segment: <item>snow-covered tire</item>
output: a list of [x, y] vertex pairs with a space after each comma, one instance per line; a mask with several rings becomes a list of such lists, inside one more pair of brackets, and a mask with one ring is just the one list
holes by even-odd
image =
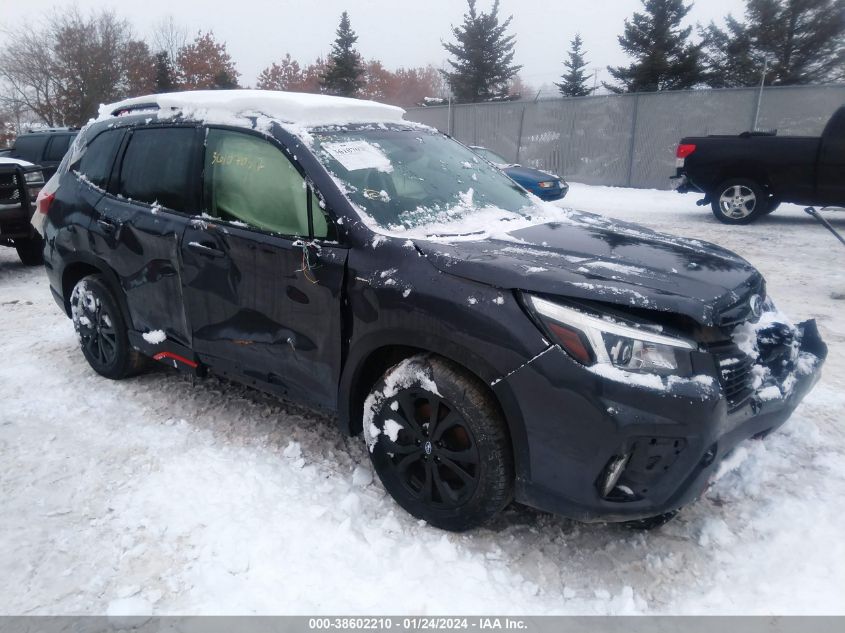
[[749, 179], [739, 178], [725, 181], [716, 188], [711, 196], [712, 200], [711, 205], [712, 211], [717, 220], [723, 223], [737, 225], [749, 224], [765, 214], [769, 206], [769, 197], [759, 184]]
[[129, 344], [126, 324], [119, 306], [112, 291], [101, 275], [91, 275], [82, 279], [74, 286], [70, 300], [72, 321], [78, 336], [83, 354], [91, 367], [102, 376], [112, 379], [121, 379], [137, 373], [146, 366], [146, 358]]
[[35, 266], [43, 264], [43, 240], [39, 235], [28, 238], [15, 239], [15, 247], [20, 260], [26, 266]]
[[454, 363], [433, 355], [417, 355], [401, 362], [387, 371], [370, 393], [364, 405], [364, 435], [374, 469], [388, 492], [409, 513], [439, 528], [452, 531], [464, 531], [481, 525], [501, 511], [512, 499], [514, 475], [512, 451], [504, 419], [481, 381]]

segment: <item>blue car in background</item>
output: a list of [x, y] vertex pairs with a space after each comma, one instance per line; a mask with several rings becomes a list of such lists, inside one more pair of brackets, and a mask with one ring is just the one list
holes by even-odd
[[553, 201], [561, 199], [568, 193], [569, 185], [560, 177], [540, 170], [509, 163], [503, 157], [484, 147], [472, 146], [471, 149], [480, 156], [500, 168], [513, 180], [531, 193], [546, 201]]

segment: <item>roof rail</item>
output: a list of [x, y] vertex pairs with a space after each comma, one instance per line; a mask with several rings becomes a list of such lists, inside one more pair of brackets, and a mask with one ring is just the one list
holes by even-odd
[[111, 116], [118, 116], [128, 114], [134, 111], [145, 110], [159, 110], [160, 106], [155, 102], [148, 102], [144, 103], [137, 103], [120, 107], [110, 112]]
[[81, 129], [78, 127], [69, 127], [62, 127], [32, 128], [28, 129], [23, 132], [24, 134], [45, 133], [76, 131]]

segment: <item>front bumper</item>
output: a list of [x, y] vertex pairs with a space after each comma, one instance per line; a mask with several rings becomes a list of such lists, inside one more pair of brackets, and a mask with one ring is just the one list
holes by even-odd
[[[582, 521], [626, 521], [651, 517], [680, 508], [700, 496], [721, 460], [741, 441], [772, 431], [784, 423], [818, 380], [827, 351], [813, 320], [799, 325], [801, 372], [791, 372], [779, 386], [783, 397], [771, 398], [771, 393], [751, 396], [740, 407], [732, 409], [718, 380], [719, 370], [715, 356], [705, 352], [696, 353], [694, 364], [695, 374], [714, 376], [713, 382], [690, 380], [667, 381], [664, 390], [603, 378], [576, 363], [555, 345], [505, 379], [521, 408], [527, 437], [529, 466], [527, 475], [517, 480], [516, 499], [527, 505]], [[628, 456], [626, 465], [611, 494], [599, 492], [609, 465], [617, 456]]]

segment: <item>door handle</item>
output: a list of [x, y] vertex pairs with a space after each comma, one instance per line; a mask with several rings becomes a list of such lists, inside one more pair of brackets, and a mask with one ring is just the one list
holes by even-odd
[[110, 219], [101, 217], [97, 221], [98, 224], [105, 233], [111, 233], [115, 231], [117, 227], [116, 223]]
[[223, 251], [207, 244], [196, 242], [189, 242], [188, 247], [194, 251], [205, 256], [217, 258], [226, 255]]

